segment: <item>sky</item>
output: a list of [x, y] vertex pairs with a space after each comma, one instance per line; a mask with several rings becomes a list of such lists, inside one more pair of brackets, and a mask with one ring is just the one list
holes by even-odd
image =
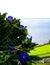
[[[50, 33], [50, 29], [49, 31], [50, 27], [50, 18], [49, 20], [50, 16], [50, 0], [0, 0], [0, 12], [2, 13], [7, 12], [8, 13], [7, 16], [11, 15], [12, 16], [18, 18], [22, 19], [20, 20], [25, 22], [21, 23], [25, 25], [25, 23], [28, 27], [30, 35], [32, 34], [33, 36], [33, 41], [35, 41], [39, 43], [39, 44], [43, 44], [43, 43], [48, 41], [50, 38], [47, 36], [50, 36], [49, 32]], [[35, 18], [49, 18], [47, 19], [33, 19]], [[46, 32], [47, 30], [48, 32]], [[34, 33], [34, 34], [33, 35], [33, 33]], [[41, 33], [41, 34], [40, 35], [40, 33]], [[41, 39], [40, 40], [40, 38], [41, 38]], [[43, 40], [44, 39], [46, 40]], [[41, 41], [41, 42], [40, 43], [40, 41]]]
[[17, 18], [50, 18], [50, 0], [0, 0], [0, 12], [4, 13], [5, 12], [9, 13], [7, 14], [10, 15], [11, 15]]
[[[22, 19], [21, 20], [21, 24], [25, 26], [27, 26], [28, 32], [29, 35], [32, 36], [32, 41], [37, 43], [40, 44], [44, 44], [45, 42], [45, 44], [49, 42], [50, 38], [50, 18], [24, 18]], [[30, 23], [30, 21], [31, 21], [31, 22]]]

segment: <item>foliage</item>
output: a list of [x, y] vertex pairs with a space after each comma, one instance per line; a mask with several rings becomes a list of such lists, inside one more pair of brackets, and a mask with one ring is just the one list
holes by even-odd
[[50, 57], [50, 43], [46, 43], [48, 44], [41, 45], [36, 47], [30, 51], [29, 55], [30, 55], [33, 56], [31, 55], [36, 56], [34, 55], [41, 57], [41, 58]]
[[[2, 15], [0, 12], [0, 64], [3, 65], [17, 65], [17, 63], [19, 60], [18, 56], [20, 53], [21, 52], [29, 52], [32, 48], [33, 50], [34, 46], [38, 45], [32, 42], [32, 37], [29, 38], [27, 37], [28, 33], [27, 26], [20, 25], [20, 19], [13, 18], [12, 16], [8, 16], [6, 19], [6, 14], [8, 13], [3, 13]], [[14, 46], [11, 46], [12, 43], [14, 43]]]

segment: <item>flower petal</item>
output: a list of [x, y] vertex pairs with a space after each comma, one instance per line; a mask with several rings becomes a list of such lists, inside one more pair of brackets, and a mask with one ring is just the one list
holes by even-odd
[[29, 60], [29, 55], [25, 52], [21, 52], [19, 55], [19, 59], [21, 63], [27, 63]]
[[7, 19], [12, 22], [13, 18], [12, 16], [8, 16], [8, 18]]
[[20, 25], [20, 28], [24, 28], [24, 26], [22, 25]]

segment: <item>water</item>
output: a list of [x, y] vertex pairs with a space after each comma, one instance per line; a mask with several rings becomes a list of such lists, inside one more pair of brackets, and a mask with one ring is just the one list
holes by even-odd
[[28, 33], [33, 37], [32, 41], [35, 42], [39, 43], [37, 44], [42, 44], [47, 43], [50, 39], [50, 19], [48, 18], [40, 18], [42, 19], [38, 18], [39, 19], [35, 18], [36, 19], [32, 18], [24, 18], [22, 19], [21, 20], [21, 24], [26, 25], [28, 29]]

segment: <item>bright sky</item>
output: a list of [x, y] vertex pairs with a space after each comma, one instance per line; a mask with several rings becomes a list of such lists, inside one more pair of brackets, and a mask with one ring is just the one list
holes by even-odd
[[22, 19], [21, 20], [21, 24], [25, 25], [26, 27], [27, 25], [29, 35], [33, 37], [32, 41], [34, 42], [38, 42], [36, 43], [41, 44], [48, 43], [50, 39], [50, 18], [47, 18], [43, 19], [45, 18], [38, 19], [34, 18], [36, 19], [32, 18], [24, 18]]
[[18, 18], [50, 18], [50, 0], [0, 0], [0, 12], [4, 13], [5, 12], [9, 13], [8, 14], [8, 15], [12, 15]]
[[[34, 41], [37, 41], [37, 42], [42, 43], [49, 41], [46, 39], [44, 41], [42, 40], [43, 38], [48, 38], [49, 40], [50, 38], [47, 37], [49, 36], [48, 32], [46, 32], [46, 34], [42, 32], [42, 34], [41, 35], [38, 35], [38, 34], [36, 35], [36, 31], [38, 33], [37, 27], [39, 27], [41, 25], [42, 28], [43, 29], [43, 27], [45, 27], [45, 32], [47, 27], [47, 31], [48, 31], [48, 28], [50, 28], [50, 27], [47, 26], [50, 24], [50, 20], [48, 19], [45, 20], [44, 19], [42, 20], [42, 19], [41, 20], [37, 20], [37, 19], [36, 20], [32, 18], [50, 18], [50, 0], [0, 0], [0, 11], [1, 13], [7, 12], [8, 14], [7, 16], [9, 15], [11, 15], [17, 18], [20, 18], [21, 19], [21, 21], [25, 21], [22, 23], [25, 25], [27, 24], [29, 31], [30, 35], [32, 35], [34, 38], [33, 39]], [[41, 40], [38, 40], [40, 38], [40, 36], [43, 36], [45, 34], [45, 36], [44, 37], [41, 37]], [[34, 32], [35, 34], [34, 35], [32, 30], [34, 30]], [[46, 25], [47, 23], [48, 25]], [[31, 26], [30, 28], [29, 26]], [[40, 32], [41, 30], [39, 30]], [[42, 30], [43, 32], [44, 30]], [[36, 30], [35, 30], [36, 27]], [[30, 24], [32, 24], [30, 25]], [[32, 27], [32, 26], [34, 26]], [[35, 27], [33, 28], [33, 27]], [[28, 18], [28, 19], [27, 19]], [[45, 25], [44, 25], [45, 24]], [[32, 26], [31, 26], [32, 25]], [[49, 30], [50, 31], [50, 30]], [[31, 32], [32, 31], [32, 32]], [[47, 36], [46, 35], [47, 35]], [[45, 37], [46, 36], [46, 37]], [[38, 37], [39, 37], [39, 38]], [[41, 41], [42, 40], [42, 41]], [[46, 40], [47, 40], [47, 41]], [[40, 41], [41, 41], [41, 42]]]

